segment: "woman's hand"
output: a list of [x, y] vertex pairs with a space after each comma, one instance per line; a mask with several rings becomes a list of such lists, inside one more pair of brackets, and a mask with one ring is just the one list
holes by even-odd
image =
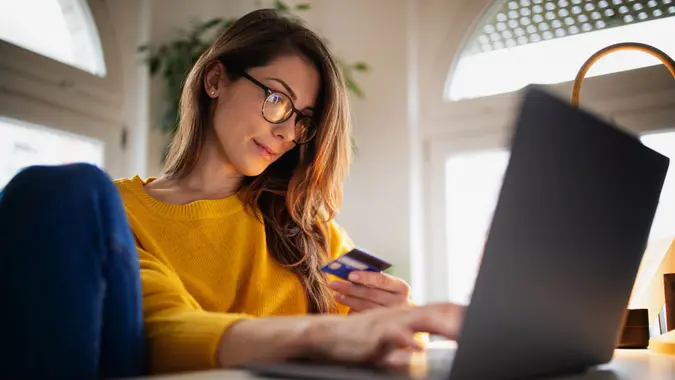
[[335, 297], [336, 301], [349, 307], [354, 312], [361, 312], [375, 308], [388, 307], [396, 307], [409, 305], [410, 286], [400, 278], [383, 273], [378, 272], [358, 271], [350, 272], [349, 281], [333, 281], [328, 286], [335, 291]]
[[308, 329], [309, 347], [309, 357], [317, 359], [348, 363], [373, 363], [389, 367], [400, 360], [401, 346], [416, 350], [422, 350], [420, 343], [414, 338], [417, 332], [427, 332], [443, 336], [449, 339], [457, 339], [465, 312], [463, 307], [451, 304], [436, 304], [427, 306], [388, 308], [382, 308], [358, 314], [349, 318], [341, 317], [320, 317], [314, 320]]
[[337, 362], [378, 364], [388, 367], [405, 362], [405, 356], [412, 353], [416, 349], [422, 349], [421, 344], [415, 337], [415, 333], [424, 332], [443, 336], [449, 339], [456, 339], [459, 333], [465, 309], [461, 306], [446, 303], [424, 306], [410, 306], [391, 308], [378, 308], [348, 317], [335, 315], [255, 318], [243, 319], [231, 325], [223, 334], [218, 345], [217, 358], [219, 364], [224, 367], [231, 367], [254, 362], [279, 362], [295, 359], [314, 359]]

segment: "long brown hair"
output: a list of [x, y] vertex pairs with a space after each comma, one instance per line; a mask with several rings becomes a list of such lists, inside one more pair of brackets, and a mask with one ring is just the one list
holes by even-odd
[[350, 162], [350, 137], [348, 100], [342, 76], [329, 50], [317, 35], [305, 27], [274, 10], [265, 9], [252, 12], [241, 18], [225, 31], [199, 59], [188, 73], [181, 96], [179, 125], [168, 154], [164, 174], [170, 178], [183, 178], [193, 169], [200, 155], [208, 129], [212, 128], [211, 115], [212, 102], [203, 87], [203, 77], [214, 62], [222, 62], [230, 79], [237, 80], [246, 69], [266, 65], [281, 55], [296, 54], [313, 64], [320, 74], [321, 84], [315, 113], [318, 124], [317, 136], [308, 144], [297, 146], [273, 163], [260, 176], [244, 178], [239, 195], [250, 208], [259, 210], [264, 221], [268, 251], [281, 264], [297, 274], [308, 296], [311, 313], [327, 313], [335, 310], [335, 303], [327, 285], [327, 279], [320, 270], [325, 258], [329, 257], [326, 225], [335, 215], [341, 203], [343, 182]]

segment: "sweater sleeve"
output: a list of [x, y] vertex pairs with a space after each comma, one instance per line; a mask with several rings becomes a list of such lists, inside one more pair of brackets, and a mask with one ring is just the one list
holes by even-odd
[[144, 322], [149, 345], [150, 371], [154, 373], [202, 370], [218, 366], [216, 355], [219, 342], [225, 330], [234, 323], [251, 316], [240, 314], [215, 313], [203, 310], [193, 297], [188, 293], [178, 275], [157, 257], [138, 247], [139, 263], [140, 261], [143, 301]]

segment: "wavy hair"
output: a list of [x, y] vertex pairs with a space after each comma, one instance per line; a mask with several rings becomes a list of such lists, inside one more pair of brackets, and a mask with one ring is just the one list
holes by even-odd
[[327, 223], [334, 218], [342, 200], [342, 187], [349, 165], [351, 152], [348, 98], [342, 75], [335, 60], [322, 40], [312, 31], [274, 10], [266, 9], [252, 12], [239, 19], [218, 37], [209, 49], [205, 51], [188, 73], [181, 96], [179, 124], [167, 157], [164, 173], [168, 178], [182, 178], [188, 175], [199, 159], [208, 129], [212, 127], [211, 113], [213, 101], [203, 88], [203, 79], [210, 67], [217, 61], [222, 62], [230, 80], [237, 80], [248, 69], [267, 65], [279, 56], [295, 54], [309, 61], [320, 73], [321, 83], [315, 114], [318, 128], [316, 137], [307, 144], [297, 146], [272, 163], [260, 176], [244, 178], [238, 195], [251, 209], [260, 211], [265, 228], [268, 251], [280, 263], [298, 276], [308, 297], [310, 313], [327, 313], [335, 311], [335, 301], [327, 285], [327, 278], [319, 269], [328, 256]]

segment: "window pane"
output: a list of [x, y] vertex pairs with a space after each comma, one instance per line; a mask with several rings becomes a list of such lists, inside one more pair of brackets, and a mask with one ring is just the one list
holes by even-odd
[[652, 226], [648, 245], [644, 255], [629, 307], [645, 307], [639, 304], [640, 297], [650, 284], [654, 276], [675, 236], [675, 132], [666, 132], [645, 135], [641, 138], [644, 144], [670, 158], [671, 161]]
[[[446, 164], [446, 232], [448, 263], [449, 293], [452, 301], [467, 304], [469, 300], [478, 271], [484, 244], [501, 186], [504, 173], [508, 163], [509, 153], [504, 150], [487, 150], [458, 155], [449, 158]], [[669, 157], [671, 162], [660, 200], [652, 226], [648, 246], [643, 259], [640, 271], [646, 275], [637, 278], [651, 278], [650, 274], [658, 267], [675, 235], [675, 131], [645, 135], [641, 139], [645, 145]], [[638, 281], [635, 286], [640, 289], [649, 283]]]
[[[447, 97], [451, 100], [479, 97], [515, 91], [531, 83], [550, 84], [573, 80], [584, 61], [597, 51], [609, 45], [620, 42], [643, 42], [654, 46], [675, 57], [675, 45], [671, 37], [675, 26], [675, 0], [602, 1], [562, 1], [558, 2], [526, 1], [497, 1], [486, 19], [482, 20], [461, 54], [455, 71], [446, 90]], [[641, 52], [628, 51], [615, 53], [594, 64], [586, 77], [602, 75], [660, 64], [660, 60]]]
[[485, 240], [508, 160], [509, 154], [503, 150], [493, 150], [458, 155], [450, 158], [446, 164], [446, 243], [449, 263], [448, 272], [450, 301], [465, 304], [469, 301], [479, 266]]
[[99, 76], [105, 76], [106, 70], [99, 36], [88, 6], [85, 0], [0, 0], [0, 38], [23, 48], [92, 73]]
[[67, 133], [44, 127], [12, 119], [0, 117], [0, 190], [4, 187], [14, 175], [27, 166], [44, 164], [53, 165], [77, 162], [86, 162], [102, 167], [103, 163], [104, 149], [103, 142], [83, 136]]
[[675, 234], [675, 132], [668, 132], [644, 135], [641, 139], [644, 144], [649, 147], [670, 158], [671, 162], [661, 195], [660, 201], [650, 235], [650, 241], [666, 238], [670, 241]]

